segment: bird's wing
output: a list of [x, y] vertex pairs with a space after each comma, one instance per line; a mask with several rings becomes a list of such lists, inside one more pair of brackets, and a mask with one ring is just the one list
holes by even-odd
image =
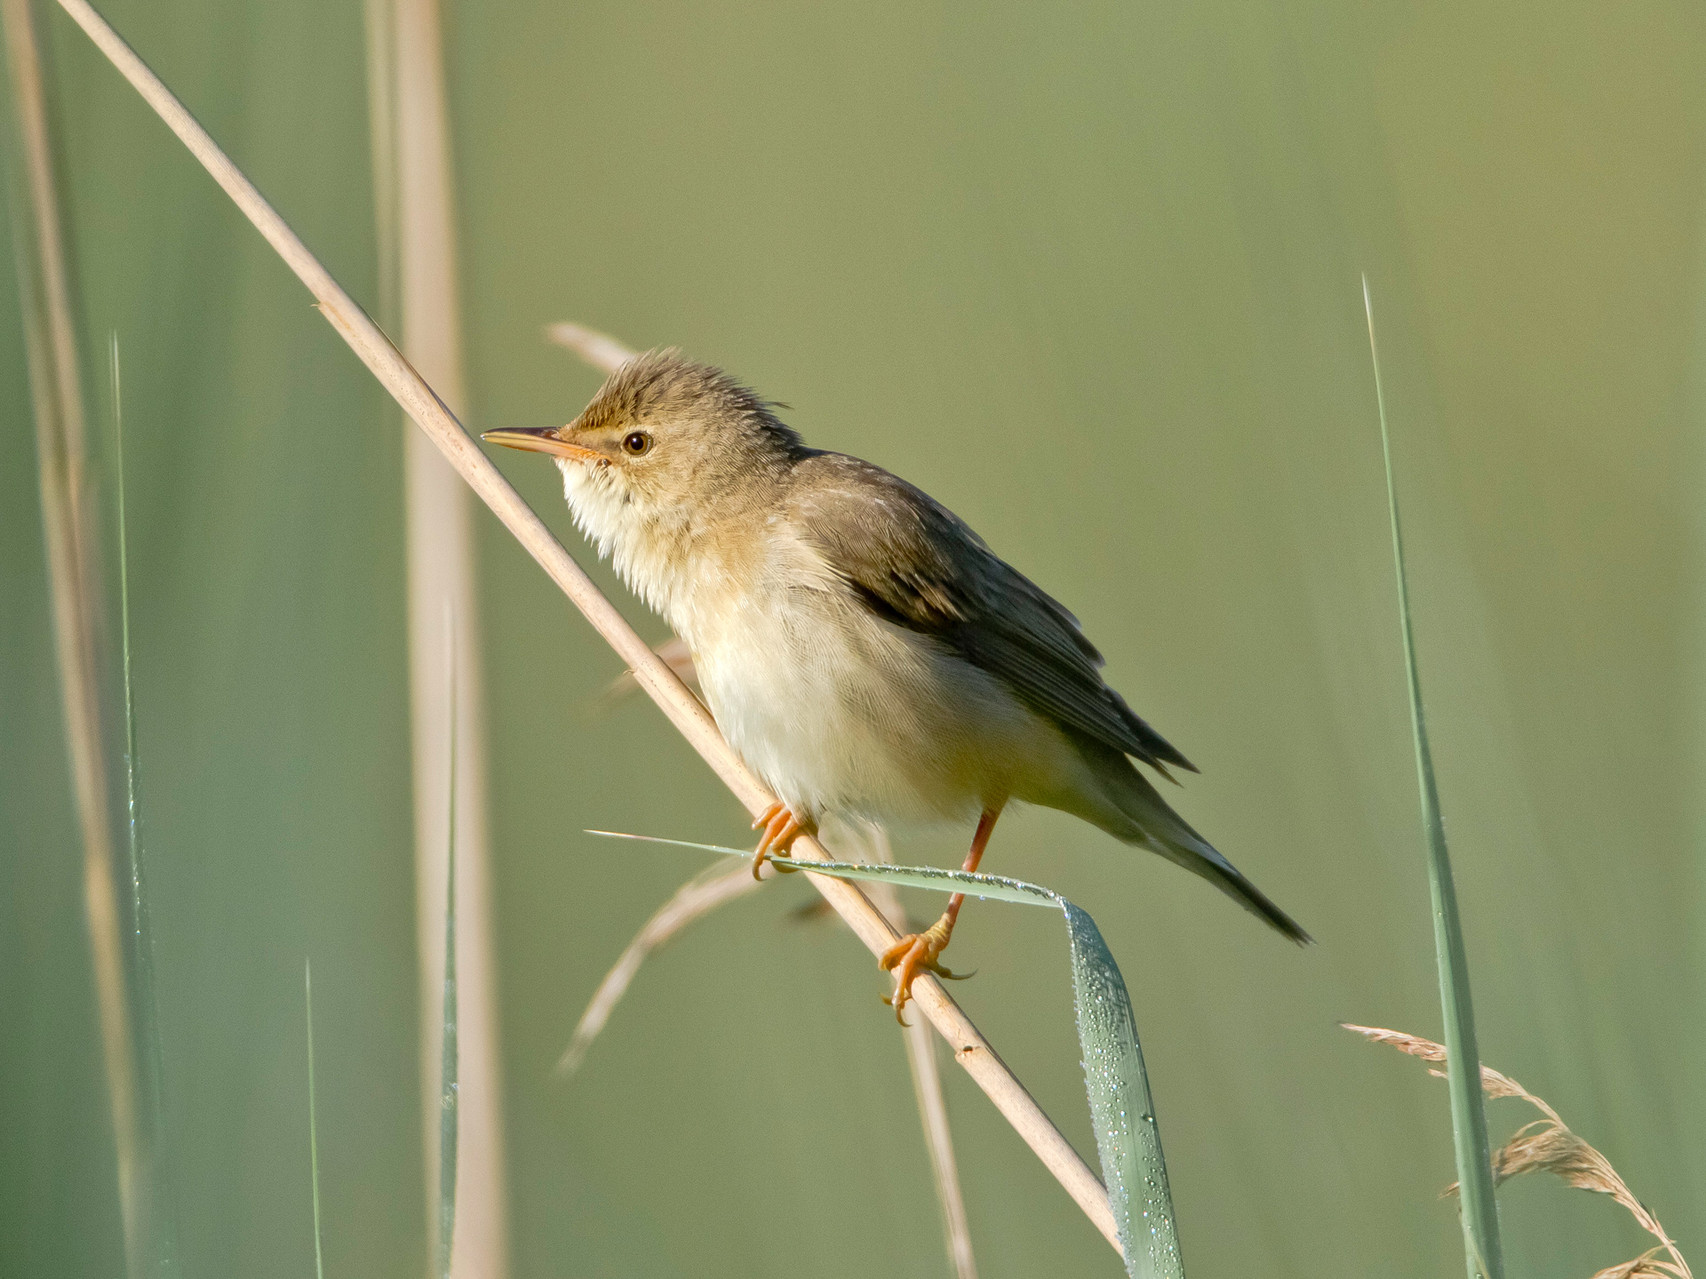
[[971, 529], [928, 495], [879, 467], [845, 455], [821, 453], [802, 461], [786, 515], [829, 566], [870, 608], [894, 624], [934, 638], [966, 660], [1001, 679], [1033, 710], [1165, 772], [1169, 764], [1196, 771], [1186, 758], [1137, 715], [1101, 678], [1102, 658], [1069, 611], [993, 553]]

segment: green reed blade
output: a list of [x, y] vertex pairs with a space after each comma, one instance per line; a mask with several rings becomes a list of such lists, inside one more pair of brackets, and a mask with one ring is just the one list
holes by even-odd
[[1388, 428], [1367, 275], [1362, 281], [1378, 405], [1414, 744], [1424, 829], [1428, 851], [1428, 872], [1447, 1061], [1448, 1083], [1469, 1279], [1503, 1279], [1502, 1251], [1483, 1099], [1467, 959], [1423, 709]]
[[305, 1004], [310, 1155], [311, 1193], [316, 1269], [316, 1279], [324, 1279], [320, 1193], [318, 1161], [316, 1096], [315, 1089], [315, 1057], [313, 1035], [311, 961], [305, 957]]
[[443, 996], [441, 1044], [441, 1108], [439, 1154], [438, 1273], [445, 1279], [450, 1278], [455, 1224], [458, 1123], [458, 1069], [456, 949], [455, 920], [456, 892], [457, 694], [455, 678], [454, 622], [450, 648], [449, 783]]
[[150, 1266], [155, 1275], [176, 1275], [174, 1216], [164, 1170], [166, 1131], [163, 1092], [163, 1053], [155, 988], [152, 933], [145, 891], [140, 825], [140, 774], [134, 694], [128, 578], [128, 547], [119, 341], [115, 331], [109, 335], [110, 375], [114, 423], [122, 685], [125, 731], [126, 813], [127, 851], [130, 896], [129, 945], [133, 987], [131, 994], [138, 1034], [139, 1071], [148, 1107], [145, 1142], [148, 1183], [141, 1197], [143, 1234], [150, 1254]]
[[[1029, 905], [1054, 907], [1062, 912], [1067, 926], [1075, 1012], [1091, 1116], [1110, 1205], [1117, 1225], [1128, 1276], [1134, 1279], [1183, 1279], [1184, 1273], [1168, 1179], [1153, 1104], [1126, 984], [1091, 915], [1046, 887], [1023, 881], [931, 867], [805, 861], [773, 856], [776, 866], [851, 880], [880, 880], [899, 885]], [[591, 830], [595, 834], [750, 858], [751, 850]]]

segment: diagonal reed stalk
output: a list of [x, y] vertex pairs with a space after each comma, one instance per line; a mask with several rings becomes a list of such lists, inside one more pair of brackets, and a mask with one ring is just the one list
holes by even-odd
[[[403, 430], [422, 1069], [423, 1135], [429, 1222], [440, 1209], [440, 972], [445, 964], [448, 840], [456, 842], [461, 1130], [453, 1274], [502, 1279], [508, 1270], [495, 971], [482, 745], [483, 683], [480, 677], [473, 524], [467, 488], [429, 439], [404, 421]], [[368, 0], [369, 88], [382, 304], [396, 303], [403, 351], [457, 411], [466, 407], [449, 134], [438, 0]], [[452, 723], [458, 725], [459, 767], [447, 768]], [[448, 833], [443, 822], [448, 803], [456, 824]], [[447, 615], [457, 618], [455, 636], [443, 624]]]
[[[763, 812], [774, 798], [725, 742], [706, 710], [628, 623], [491, 462], [430, 387], [155, 74], [85, 0], [57, 1], [191, 152], [316, 298], [322, 313], [367, 367], [450, 460], [451, 464], [637, 676], [638, 683], [751, 814]], [[1105, 1187], [935, 978], [923, 977], [915, 985], [914, 1003], [949, 1042], [953, 1055], [1113, 1247], [1120, 1245]], [[883, 953], [899, 936], [857, 888], [836, 879], [808, 874], [808, 879], [873, 954]], [[796, 860], [829, 860], [817, 841], [802, 838], [794, 846]]]
[[37, 448], [40, 493], [55, 646], [73, 793], [83, 854], [83, 892], [109, 1108], [113, 1125], [119, 1198], [128, 1273], [139, 1277], [146, 1267], [149, 1187], [147, 1141], [140, 1109], [134, 1031], [125, 975], [122, 914], [97, 654], [97, 636], [101, 626], [100, 573], [95, 560], [96, 535], [87, 484], [86, 421], [65, 236], [55, 172], [41, 53], [31, 0], [0, 0], [13, 102], [14, 142], [13, 220]]
[[1467, 959], [1425, 721], [1413, 631], [1397, 499], [1369, 285], [1365, 274], [1362, 283], [1379, 415], [1415, 757], [1428, 859], [1428, 871], [1438, 975], [1448, 1061], [1447, 1071], [1458, 1181], [1462, 1187], [1461, 1216], [1469, 1279], [1503, 1279], [1502, 1251], [1484, 1106], [1478, 1071], [1479, 1063]]

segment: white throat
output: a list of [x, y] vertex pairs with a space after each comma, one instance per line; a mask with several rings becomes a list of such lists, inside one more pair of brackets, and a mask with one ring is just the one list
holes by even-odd
[[564, 479], [564, 496], [576, 525], [594, 545], [601, 559], [608, 558], [625, 583], [682, 636], [688, 639], [693, 575], [691, 560], [692, 533], [684, 516], [676, 512], [660, 512], [643, 507], [626, 488], [607, 474], [574, 460], [562, 459], [557, 462]]

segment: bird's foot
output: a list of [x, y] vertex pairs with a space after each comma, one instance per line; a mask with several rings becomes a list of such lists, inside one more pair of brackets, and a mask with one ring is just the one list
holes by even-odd
[[939, 964], [939, 956], [949, 943], [954, 923], [945, 915], [923, 933], [903, 936], [879, 957], [879, 966], [894, 973], [895, 985], [893, 993], [883, 999], [894, 1008], [897, 1019], [904, 1026], [903, 1008], [912, 997], [911, 992], [912, 983], [920, 973], [927, 971], [941, 979], [962, 980], [970, 974], [956, 974]]
[[752, 872], [754, 879], [760, 878], [763, 866], [773, 853], [787, 855], [798, 836], [815, 834], [815, 827], [810, 821], [799, 818], [783, 803], [778, 802], [773, 804], [753, 822], [752, 829], [764, 829], [753, 855]]

